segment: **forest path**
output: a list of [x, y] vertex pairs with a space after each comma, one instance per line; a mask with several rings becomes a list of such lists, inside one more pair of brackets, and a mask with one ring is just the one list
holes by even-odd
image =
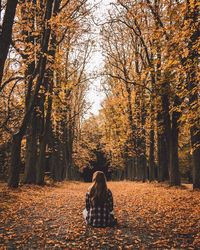
[[1, 204], [0, 211], [0, 249], [87, 249], [200, 249], [200, 192], [192, 191], [187, 188], [171, 188], [167, 186], [156, 183], [151, 184], [147, 183], [127, 182], [108, 182], [108, 186], [112, 190], [114, 199], [114, 210], [119, 223], [115, 228], [107, 228], [103, 229], [86, 227], [81, 214], [85, 204], [85, 193], [88, 187], [89, 183], [73, 182], [67, 182], [48, 187], [26, 186], [21, 187], [17, 191], [9, 189], [1, 184], [0, 200]]

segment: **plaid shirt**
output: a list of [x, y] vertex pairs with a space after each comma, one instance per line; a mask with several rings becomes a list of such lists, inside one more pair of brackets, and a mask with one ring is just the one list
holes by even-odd
[[114, 222], [114, 217], [112, 213], [111, 213], [113, 210], [113, 198], [112, 193], [108, 188], [107, 194], [107, 198], [105, 203], [101, 206], [92, 206], [91, 202], [90, 201], [90, 195], [88, 191], [86, 194], [86, 209], [88, 213], [86, 219], [87, 223], [92, 226], [97, 227], [101, 227], [112, 226]]

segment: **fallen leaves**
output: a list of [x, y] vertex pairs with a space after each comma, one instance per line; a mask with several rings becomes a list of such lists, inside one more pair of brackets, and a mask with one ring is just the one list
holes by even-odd
[[183, 189], [169, 188], [165, 185], [144, 183], [126, 182], [109, 182], [108, 184], [113, 192], [115, 208], [115, 213], [119, 223], [115, 228], [93, 228], [85, 225], [82, 215], [82, 211], [85, 205], [85, 194], [89, 184], [78, 182], [66, 182], [53, 187], [22, 186], [18, 191], [11, 190], [2, 186], [1, 199], [0, 236], [0, 248], [50, 249], [200, 249], [200, 193], [196, 191], [192, 192], [188, 189]]

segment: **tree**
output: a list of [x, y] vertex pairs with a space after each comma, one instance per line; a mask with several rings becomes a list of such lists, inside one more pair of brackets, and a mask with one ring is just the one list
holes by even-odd
[[[21, 128], [20, 126], [19, 130], [13, 137], [11, 156], [11, 163], [9, 176], [8, 185], [11, 187], [18, 187], [21, 161], [20, 156], [21, 146], [21, 142], [24, 135], [26, 131], [27, 126], [30, 120], [31, 114], [34, 108], [37, 98], [38, 93], [44, 77], [46, 66], [47, 60], [47, 56], [45, 55], [48, 51], [48, 45], [50, 37], [51, 30], [49, 26], [46, 26], [44, 30], [43, 37], [41, 43], [41, 54], [37, 62], [36, 67], [33, 74], [29, 80], [28, 84], [32, 84], [32, 82], [36, 77], [36, 84], [34, 89], [33, 94], [31, 97], [28, 108], [26, 112], [22, 121]], [[44, 19], [44, 22], [48, 22], [51, 18], [52, 14], [52, 10], [54, 1], [52, 0], [47, 2], [46, 7]]]

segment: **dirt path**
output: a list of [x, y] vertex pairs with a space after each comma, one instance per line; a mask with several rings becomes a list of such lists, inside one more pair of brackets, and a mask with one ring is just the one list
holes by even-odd
[[65, 182], [65, 183], [50, 187], [23, 186], [17, 191], [8, 190], [5, 186], [2, 186], [0, 196], [1, 202], [0, 213], [0, 249], [90, 249], [200, 249], [200, 192], [195, 192], [188, 189], [179, 189], [171, 188], [158, 184], [151, 184], [128, 182], [109, 182], [108, 184], [113, 193], [115, 206], [115, 213], [120, 224], [114, 228], [101, 229], [86, 227], [82, 217], [82, 211], [84, 207], [84, 199], [88, 184], [76, 182]]

